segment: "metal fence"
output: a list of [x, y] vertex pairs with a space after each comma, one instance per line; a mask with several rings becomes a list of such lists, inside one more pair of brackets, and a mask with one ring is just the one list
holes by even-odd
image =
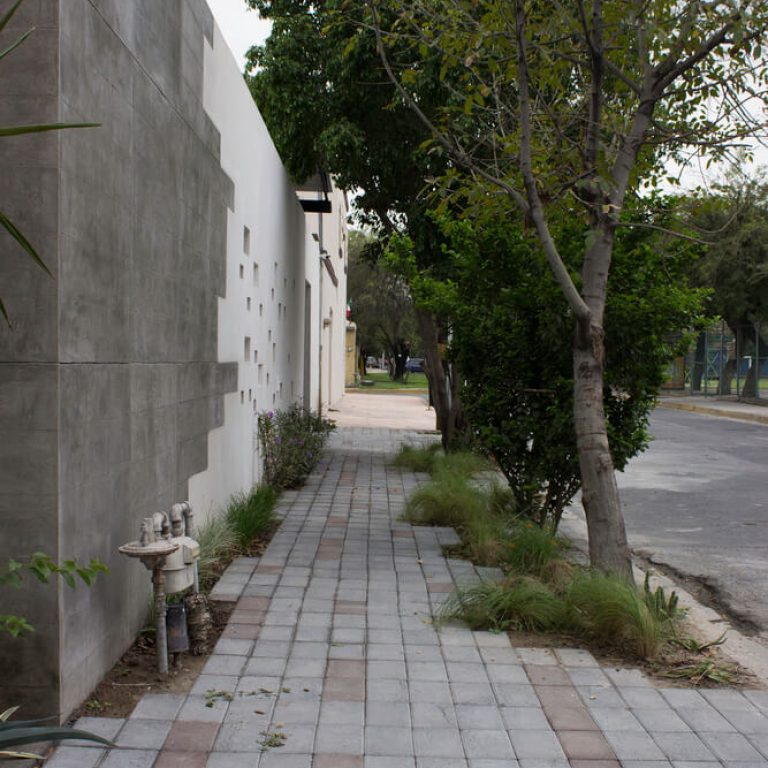
[[768, 324], [752, 323], [731, 328], [723, 321], [708, 327], [700, 334], [684, 358], [679, 358], [670, 365], [667, 389], [684, 390], [693, 395], [728, 397], [736, 396], [745, 400], [768, 398], [768, 343], [763, 336], [768, 337]]

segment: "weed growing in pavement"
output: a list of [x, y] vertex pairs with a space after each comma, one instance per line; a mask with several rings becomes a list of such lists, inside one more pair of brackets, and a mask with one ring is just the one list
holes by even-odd
[[261, 731], [261, 738], [257, 740], [262, 752], [275, 748], [283, 747], [287, 739], [287, 735], [281, 731]]

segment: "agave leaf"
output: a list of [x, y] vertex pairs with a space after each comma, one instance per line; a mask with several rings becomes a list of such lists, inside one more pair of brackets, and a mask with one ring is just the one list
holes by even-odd
[[[27, 720], [6, 721], [0, 720], [0, 733], [9, 729], [36, 726], [42, 723], [50, 723], [55, 721], [55, 717], [45, 717], [47, 718], [42, 718]], [[20, 707], [13, 707], [6, 711], [12, 714]]]
[[47, 266], [40, 257], [35, 249], [24, 235], [2, 211], [0, 211], [0, 224], [34, 260], [42, 269], [52, 277], [52, 274]]
[[69, 739], [78, 739], [98, 742], [108, 746], [113, 746], [109, 740], [85, 731], [61, 727], [21, 727], [17, 729], [8, 729], [0, 732], [0, 749], [19, 745], [49, 741], [57, 741]]
[[[48, 124], [36, 124], [7, 127], [0, 127], [0, 137], [14, 136], [33, 133], [37, 133], [76, 128], [81, 128], [100, 127], [100, 123], [52, 123]], [[0, 57], [5, 54], [0, 54]]]
[[31, 759], [40, 760], [44, 759], [44, 756], [33, 753], [24, 752], [6, 751], [0, 751], [0, 759]]
[[5, 320], [9, 328], [12, 327], [12, 324], [5, 305], [1, 297], [0, 299], [0, 312]]
[[33, 30], [29, 30], [21, 36], [14, 42], [0, 52], [0, 60], [10, 53], [22, 43], [29, 37]]
[[0, 723], [3, 723], [9, 719], [20, 707], [18, 706], [13, 706], [0, 713]]
[[18, 0], [6, 13], [0, 20], [0, 33], [5, 28], [12, 18], [23, 1], [24, 0]]

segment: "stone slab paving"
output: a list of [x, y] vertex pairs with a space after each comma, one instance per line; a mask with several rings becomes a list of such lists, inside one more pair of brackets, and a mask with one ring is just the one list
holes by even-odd
[[442, 556], [441, 546], [454, 540], [450, 529], [413, 528], [399, 519], [407, 495], [425, 478], [389, 467], [389, 454], [405, 439], [415, 443], [433, 437], [389, 430], [347, 428], [335, 434], [328, 456], [304, 488], [281, 497], [282, 525], [261, 559], [239, 562], [226, 572], [220, 594], [237, 603], [231, 620], [188, 696], [146, 694], [127, 721], [85, 718], [78, 725], [114, 738], [119, 750], [77, 745], [61, 746], [47, 763], [48, 768], [519, 768], [699, 768], [768, 766], [768, 691], [657, 689], [638, 671], [601, 668], [592, 655], [580, 649], [514, 648], [506, 635], [472, 631], [460, 625], [435, 627], [431, 617], [455, 585], [497, 573]]

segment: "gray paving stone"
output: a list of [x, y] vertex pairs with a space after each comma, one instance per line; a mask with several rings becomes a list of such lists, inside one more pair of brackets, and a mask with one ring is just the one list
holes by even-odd
[[715, 761], [715, 756], [695, 733], [681, 733], [651, 733], [651, 735], [666, 757], [672, 760]]
[[406, 680], [407, 676], [405, 663], [400, 661], [390, 661], [392, 660], [378, 661], [369, 659], [367, 663], [366, 674], [369, 680], [377, 679], [386, 680]]
[[[648, 734], [631, 731], [620, 731], [612, 732], [608, 731], [603, 733], [621, 762], [628, 760], [664, 760], [667, 758], [654, 741]], [[658, 734], [663, 737], [670, 734]], [[672, 734], [674, 737], [679, 734]], [[684, 736], [688, 734], [680, 734]]]
[[365, 755], [395, 756], [412, 756], [414, 752], [414, 742], [411, 728], [407, 727], [369, 725], [365, 726]]
[[[74, 729], [83, 730], [113, 741], [125, 723], [125, 719], [120, 718], [80, 717], [74, 724]], [[94, 747], [94, 742], [84, 742], [70, 741], [68, 745], [75, 746], [85, 746]]]
[[467, 705], [456, 705], [456, 712], [459, 728], [463, 730], [468, 729], [473, 729], [477, 730], [482, 729], [496, 729], [503, 731], [505, 727], [501, 717], [500, 710], [497, 706]]
[[553, 732], [521, 730], [509, 730], [508, 734], [515, 754], [522, 764], [525, 759], [538, 760], [565, 760], [565, 755], [559, 741]]
[[500, 707], [500, 712], [506, 729], [511, 730], [551, 730], [551, 727], [542, 709], [537, 707]]
[[445, 663], [434, 661], [409, 661], [407, 666], [408, 676], [409, 680], [444, 682], [448, 682], [448, 675]]
[[414, 728], [413, 733], [413, 742], [415, 754], [419, 756], [427, 757], [464, 758], [464, 751], [458, 729], [444, 728]]
[[649, 688], [627, 687], [618, 687], [617, 689], [621, 697], [627, 705], [632, 708], [645, 709], [668, 709], [670, 705], [667, 701], [657, 690]]
[[454, 702], [457, 704], [467, 704], [490, 705], [495, 704], [495, 700], [494, 692], [490, 684], [481, 682], [471, 683], [460, 682], [458, 683], [451, 683], [450, 687]]
[[385, 702], [405, 702], [409, 701], [409, 689], [404, 680], [370, 680], [367, 682], [366, 693], [367, 700]]
[[691, 730], [690, 726], [681, 719], [671, 708], [665, 707], [656, 709], [633, 709], [632, 713], [647, 731], [660, 732], [687, 732]]
[[533, 686], [529, 685], [517, 684], [497, 683], [492, 686], [499, 705], [513, 707], [541, 707], [540, 702], [534, 690]]
[[311, 754], [284, 754], [276, 750], [272, 750], [262, 755], [258, 764], [258, 768], [311, 768], [312, 757]]
[[106, 749], [96, 748], [89, 748], [70, 746], [61, 746], [56, 749], [54, 754], [45, 764], [46, 768], [95, 768], [106, 753]]
[[411, 702], [411, 719], [414, 728], [457, 728], [458, 724], [456, 712], [452, 703], [418, 702]]
[[214, 654], [235, 655], [249, 656], [254, 646], [254, 641], [241, 639], [221, 637], [218, 641], [214, 649]]
[[707, 704], [694, 707], [678, 707], [677, 711], [681, 718], [696, 731], [723, 732], [736, 732], [734, 726], [713, 708]]
[[226, 676], [233, 675], [237, 676], [241, 674], [246, 662], [246, 654], [236, 655], [213, 654], [205, 665], [202, 674], [208, 676], [210, 675], [215, 676], [222, 675]]
[[451, 690], [448, 683], [422, 681], [412, 681], [408, 687], [411, 702], [428, 702], [442, 704], [451, 704], [453, 700], [451, 696]]
[[759, 762], [764, 758], [743, 735], [736, 733], [715, 733], [699, 732], [698, 735], [716, 757], [725, 762]]
[[579, 667], [597, 667], [600, 665], [591, 653], [582, 649], [575, 649], [563, 648], [561, 649], [555, 649], [555, 654], [563, 666], [572, 668]]
[[130, 719], [122, 728], [115, 742], [119, 747], [141, 748], [159, 750], [162, 746], [171, 728], [171, 720]]
[[593, 707], [589, 710], [591, 716], [602, 730], [621, 731], [644, 731], [644, 727], [630, 711], [618, 708]]
[[110, 750], [100, 765], [100, 768], [151, 768], [157, 757], [158, 752], [154, 750], [140, 749], [126, 749], [122, 750]]
[[461, 736], [467, 758], [486, 758], [508, 760], [515, 759], [515, 754], [510, 739], [503, 730], [473, 730], [462, 730]]
[[438, 758], [430, 757], [417, 757], [416, 762], [417, 768], [468, 768], [468, 764], [466, 760], [462, 758], [448, 758], [442, 757]]
[[364, 759], [364, 768], [416, 768], [415, 758], [402, 756], [393, 757], [389, 756], [380, 756], [366, 755]]
[[165, 694], [145, 694], [138, 702], [131, 715], [131, 719], [171, 720], [177, 715], [185, 699], [185, 695]]

